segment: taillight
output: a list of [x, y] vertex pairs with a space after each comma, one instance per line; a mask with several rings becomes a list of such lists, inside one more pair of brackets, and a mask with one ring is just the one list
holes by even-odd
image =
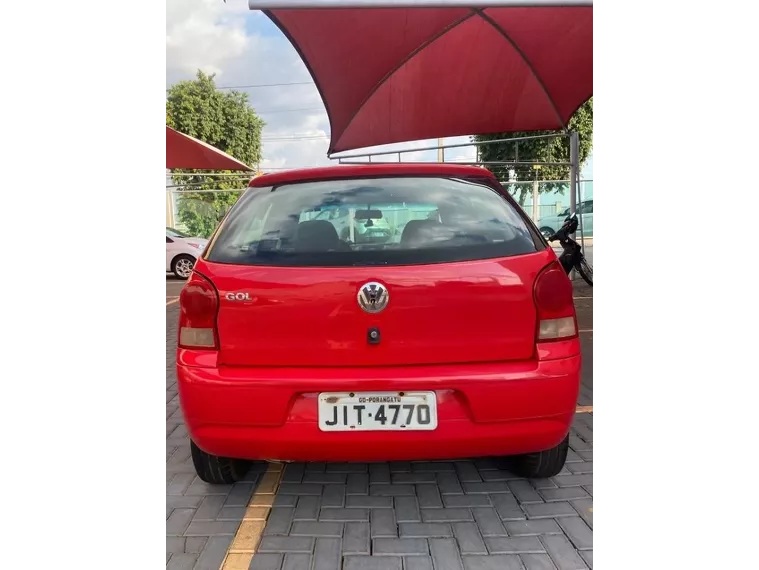
[[219, 304], [218, 295], [213, 285], [204, 277], [194, 272], [180, 294], [179, 347], [184, 348], [197, 348], [218, 349], [216, 326], [216, 320]]
[[554, 262], [545, 268], [537, 277], [534, 288], [534, 297], [537, 310], [538, 320], [537, 341], [543, 341], [557, 340], [577, 336], [576, 316], [573, 300], [573, 290], [571, 282], [559, 262]]

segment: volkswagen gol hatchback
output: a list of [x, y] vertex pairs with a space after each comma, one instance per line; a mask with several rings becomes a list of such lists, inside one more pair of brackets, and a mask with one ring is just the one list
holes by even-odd
[[[315, 461], [372, 461], [514, 456], [517, 471], [527, 477], [554, 476], [564, 466], [579, 387], [580, 351], [571, 283], [540, 233], [489, 172], [477, 167], [437, 164], [334, 166], [257, 177], [221, 223], [181, 293], [177, 363], [179, 396], [190, 438], [194, 465], [201, 480], [225, 484], [242, 478], [248, 460]], [[326, 209], [342, 213], [361, 229], [345, 233], [338, 215], [322, 214]]]

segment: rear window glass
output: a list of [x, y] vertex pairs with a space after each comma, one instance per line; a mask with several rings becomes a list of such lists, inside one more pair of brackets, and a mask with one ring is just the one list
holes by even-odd
[[426, 264], [510, 256], [535, 252], [538, 247], [524, 220], [507, 200], [490, 187], [473, 181], [443, 178], [397, 178], [355, 179], [308, 182], [248, 190], [233, 208], [206, 257], [210, 261], [235, 264], [291, 266], [354, 266]]
[[173, 238], [187, 238], [191, 236], [189, 236], [172, 228], [166, 228], [166, 233], [168, 237]]

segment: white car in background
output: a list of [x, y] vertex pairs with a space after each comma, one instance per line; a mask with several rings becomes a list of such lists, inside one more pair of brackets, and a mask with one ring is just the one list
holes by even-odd
[[202, 238], [189, 236], [172, 228], [166, 227], [166, 272], [172, 272], [177, 278], [185, 280], [189, 277], [192, 272], [196, 259], [201, 255], [209, 240]]

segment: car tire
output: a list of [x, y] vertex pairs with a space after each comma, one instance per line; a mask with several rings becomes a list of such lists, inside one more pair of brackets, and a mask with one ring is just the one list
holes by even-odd
[[198, 447], [193, 441], [190, 441], [192, 459], [198, 477], [205, 482], [211, 484], [229, 484], [234, 483], [243, 479], [247, 471], [248, 465], [247, 461], [216, 456], [205, 452]]
[[566, 461], [569, 445], [569, 435], [557, 446], [553, 448], [539, 452], [521, 455], [514, 458], [514, 465], [516, 473], [522, 477], [531, 478], [547, 478], [557, 475], [563, 468]]
[[189, 278], [195, 263], [195, 259], [191, 255], [183, 254], [178, 256], [172, 261], [171, 268], [175, 276], [179, 279], [186, 280]]
[[541, 227], [540, 230], [541, 234], [546, 238], [547, 238], [551, 236], [555, 233], [553, 229], [549, 227], [545, 226], [547, 227]]

